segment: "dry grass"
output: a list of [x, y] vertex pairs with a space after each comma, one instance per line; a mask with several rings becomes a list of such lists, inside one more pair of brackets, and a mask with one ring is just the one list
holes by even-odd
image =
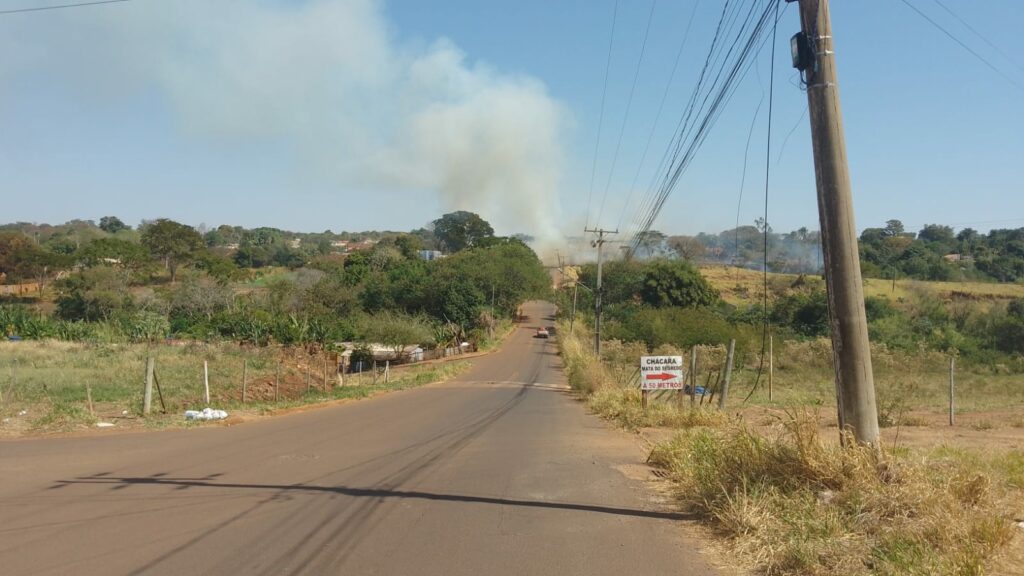
[[[928, 574], [983, 574], [998, 552], [1014, 537], [1014, 505], [1019, 506], [1021, 470], [993, 464], [1001, 459], [950, 453], [941, 456], [907, 452], [899, 458], [864, 448], [841, 448], [818, 439], [818, 422], [806, 416], [792, 415], [777, 434], [767, 436], [738, 422], [724, 428], [684, 431], [653, 449], [649, 462], [665, 471], [674, 484], [680, 502], [716, 527], [732, 546], [766, 574]], [[1022, 455], [1017, 453], [1014, 460], [1020, 468]]]
[[[869, 278], [864, 281], [865, 296], [884, 297], [893, 300], [906, 300], [921, 292], [945, 300], [964, 298], [980, 300], [1001, 300], [1017, 298], [1024, 298], [1024, 284], [968, 282], [928, 282], [913, 280], [897, 280], [894, 290], [892, 280]], [[763, 296], [764, 274], [755, 270], [719, 265], [702, 265], [699, 270], [712, 285], [720, 291], [723, 299], [732, 304], [747, 304], [760, 301]], [[796, 282], [800, 275], [768, 273], [769, 292], [778, 292]], [[806, 275], [802, 278], [808, 285], [824, 287], [820, 276]]]
[[603, 361], [598, 362], [587, 344], [591, 340], [584, 329], [571, 336], [559, 326], [559, 344], [570, 384], [587, 402], [593, 412], [630, 430], [649, 427], [689, 428], [699, 426], [715, 426], [723, 424], [727, 419], [723, 414], [709, 406], [692, 406], [689, 400], [677, 403], [677, 393], [664, 393], [662, 398], [652, 396], [646, 411], [641, 407], [641, 392], [635, 382], [635, 368], [639, 355], [646, 352], [641, 345], [626, 345], [616, 342], [609, 342], [602, 350]]
[[[118, 420], [125, 426], [138, 425], [157, 427], [181, 425], [183, 410], [204, 407], [203, 362], [208, 362], [212, 406], [233, 412], [242, 409], [259, 412], [344, 398], [357, 398], [446, 379], [466, 369], [467, 361], [395, 368], [387, 385], [380, 377], [375, 384], [371, 375], [346, 376], [346, 386], [338, 386], [329, 362], [327, 386], [324, 385], [324, 357], [296, 349], [241, 347], [231, 343], [172, 345], [95, 345], [50, 341], [0, 342], [0, 432], [6, 435], [80, 429], [101, 420]], [[154, 414], [140, 419], [146, 361], [149, 356], [156, 358], [156, 370], [167, 414], [161, 414], [159, 398], [154, 391]], [[243, 361], [246, 365], [247, 403], [242, 403]], [[274, 391], [279, 361], [281, 368], [279, 393], [276, 399]], [[87, 384], [91, 391], [95, 411], [90, 412], [87, 401]]]
[[[787, 404], [813, 406], [808, 410], [793, 408], [764, 426], [755, 427], [714, 410], [679, 408], [673, 403], [652, 403], [647, 413], [640, 409], [640, 392], [631, 386], [632, 374], [624, 364], [636, 362], [636, 351], [627, 344], [611, 343], [598, 363], [589, 349], [589, 334], [568, 335], [562, 330], [559, 343], [572, 385], [596, 413], [629, 429], [657, 426], [677, 429], [675, 436], [653, 448], [648, 462], [665, 472], [681, 504], [716, 529], [729, 549], [760, 573], [772, 575], [883, 575], [982, 574], [996, 568], [1018, 530], [1012, 520], [1024, 517], [1024, 453], [1018, 449], [988, 451], [954, 448], [900, 449], [884, 454], [864, 447], [845, 448], [821, 438], [817, 410], [832, 391], [832, 382], [781, 390]], [[828, 369], [827, 342], [801, 343], [781, 370], [789, 377]], [[882, 402], [922, 391], [906, 383], [909, 377], [905, 371], [903, 379], [880, 395]], [[905, 359], [883, 358], [884, 369], [914, 369]], [[925, 423], [898, 411], [898, 402], [889, 409], [904, 426]], [[998, 393], [1018, 399], [1020, 391], [1008, 391], [999, 386]], [[716, 351], [706, 350], [707, 358], [714, 359]]]

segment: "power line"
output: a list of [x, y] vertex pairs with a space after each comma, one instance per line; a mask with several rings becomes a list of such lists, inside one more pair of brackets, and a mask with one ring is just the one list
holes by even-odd
[[603, 211], [614, 173], [624, 134], [628, 121], [635, 91], [645, 53], [651, 25], [657, 2], [652, 0], [651, 7], [634, 76], [617, 142], [615, 150], [609, 170], [608, 176], [599, 211], [597, 220], [598, 225], [603, 215]]
[[616, 229], [621, 228], [623, 218], [632, 198], [638, 180], [651, 145], [666, 102], [685, 47], [687, 42], [696, 11], [701, 1], [697, 0], [693, 6], [678, 51], [653, 123], [634, 176], [629, 188], [626, 200], [623, 206]]
[[907, 6], [941, 32], [959, 45], [997, 74], [1019, 89], [1024, 93], [1024, 85], [1022, 85], [1005, 73], [976, 51], [970, 47], [941, 25], [907, 0], [900, 0]]
[[726, 0], [702, 71], [681, 119], [676, 134], [662, 159], [658, 172], [664, 167], [665, 171], [651, 197], [651, 204], [638, 213], [639, 225], [629, 245], [635, 251], [639, 239], [648, 231], [684, 172], [706, 140], [711, 130], [735, 92], [740, 80], [748, 73], [755, 56], [768, 40], [768, 26], [779, 19], [777, 8], [779, 0], [755, 0], [748, 4]]
[[98, 1], [85, 2], [79, 3], [38, 7], [4, 10], [0, 10], [0, 15], [30, 12], [53, 10], [97, 5], [127, 2], [132, 0], [96, 0]]
[[956, 13], [940, 0], [934, 0], [936, 4], [943, 8], [948, 13], [976, 36], [1001, 55], [1009, 62], [1013, 64], [1019, 69], [1024, 71], [1024, 67], [1008, 54], [992, 42], [984, 35], [977, 30], [963, 18]]
[[589, 222], [598, 157], [605, 105], [612, 53], [617, 16], [618, 0], [614, 4], [612, 23], [606, 64], [606, 68], [602, 93], [600, 112], [592, 169], [588, 198], [586, 220], [585, 228], [589, 226]]

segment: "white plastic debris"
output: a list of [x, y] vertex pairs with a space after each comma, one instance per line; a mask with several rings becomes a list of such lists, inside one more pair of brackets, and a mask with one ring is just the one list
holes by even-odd
[[17, 415], [20, 416], [24, 416], [28, 414], [27, 410], [20, 410]]
[[94, 425], [99, 428], [106, 428], [113, 427], [116, 425], [115, 424], [108, 422], [98, 422]]
[[128, 410], [123, 410], [121, 414], [124, 416], [127, 416], [129, 414]]
[[209, 408], [205, 408], [201, 411], [191, 410], [187, 410], [184, 417], [188, 420], [202, 420], [206, 421], [211, 420], [217, 420], [226, 419], [228, 416], [227, 412], [223, 410], [214, 410]]

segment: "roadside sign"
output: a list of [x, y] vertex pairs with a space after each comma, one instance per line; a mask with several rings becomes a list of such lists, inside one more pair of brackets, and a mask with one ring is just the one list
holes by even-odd
[[642, 356], [640, 368], [641, 390], [662, 390], [683, 389], [684, 385], [683, 372], [683, 361], [682, 356]]

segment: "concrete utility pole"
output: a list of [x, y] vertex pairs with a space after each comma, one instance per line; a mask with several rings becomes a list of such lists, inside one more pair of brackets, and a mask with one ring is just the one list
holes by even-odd
[[830, 324], [834, 356], [840, 429], [851, 431], [857, 443], [878, 445], [879, 434], [874, 385], [851, 189], [837, 79], [835, 56], [828, 0], [799, 0], [802, 32], [792, 39], [794, 66], [803, 71], [807, 89], [826, 279], [831, 317]]
[[585, 228], [585, 232], [594, 233], [598, 235], [597, 239], [592, 242], [592, 246], [596, 247], [598, 255], [597, 262], [598, 267], [596, 288], [594, 292], [595, 298], [595, 355], [600, 357], [601, 347], [602, 296], [602, 249], [605, 242], [605, 235], [615, 234], [619, 233], [617, 229], [613, 231], [602, 229], [589, 229]]

